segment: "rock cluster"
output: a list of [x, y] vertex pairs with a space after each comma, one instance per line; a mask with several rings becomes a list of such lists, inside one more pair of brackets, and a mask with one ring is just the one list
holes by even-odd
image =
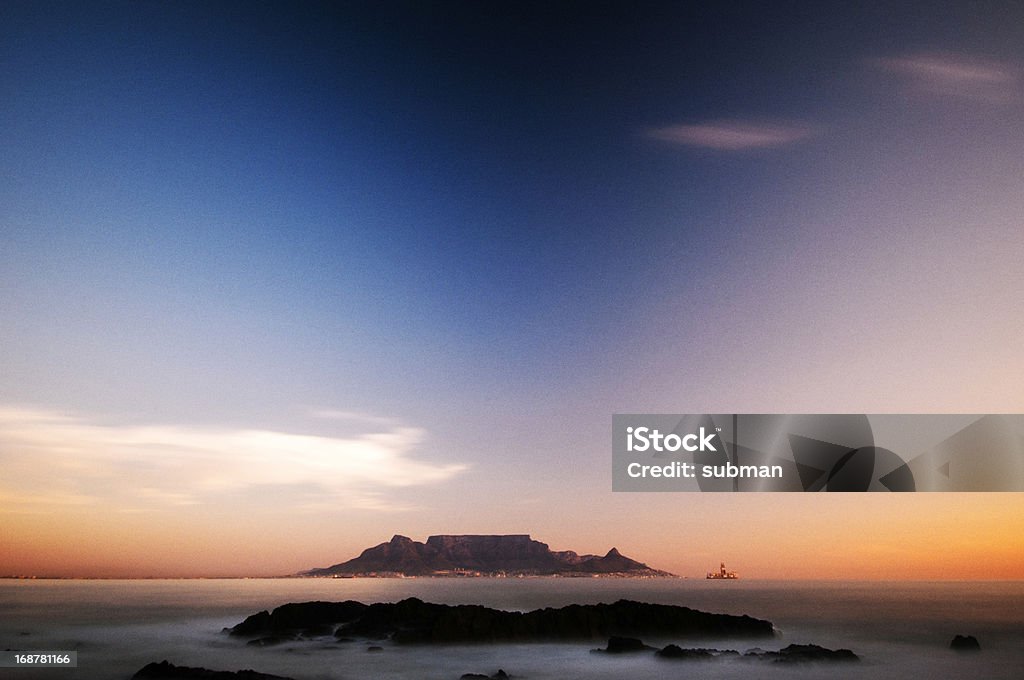
[[151, 663], [142, 668], [132, 676], [132, 680], [293, 680], [286, 677], [262, 673], [251, 670], [229, 671], [217, 671], [199, 667], [176, 666], [164, 660], [158, 663]]
[[975, 636], [971, 635], [956, 635], [951, 641], [949, 645], [950, 649], [961, 652], [973, 652], [981, 650], [980, 644]]
[[609, 604], [577, 605], [520, 612], [499, 610], [477, 605], [448, 605], [428, 603], [416, 598], [409, 598], [396, 603], [379, 603], [368, 605], [352, 601], [337, 603], [318, 602], [294, 603], [250, 616], [229, 631], [231, 635], [252, 638], [259, 644], [314, 636], [333, 629], [338, 640], [351, 638], [388, 639], [397, 643], [427, 643], [582, 640], [647, 635], [679, 635], [689, 637], [771, 637], [774, 631], [771, 622], [750, 617], [707, 613], [679, 606], [651, 604], [622, 600]]
[[[834, 650], [811, 644], [806, 645], [792, 644], [777, 651], [767, 651], [759, 649], [749, 650], [741, 655], [737, 650], [725, 650], [702, 648], [683, 648], [674, 644], [670, 644], [655, 653], [661, 658], [677, 660], [708, 660], [726, 657], [735, 657], [745, 660], [759, 660], [780, 663], [833, 662], [854, 662], [859, 660], [856, 654], [847, 649]], [[636, 643], [642, 644], [638, 639]]]

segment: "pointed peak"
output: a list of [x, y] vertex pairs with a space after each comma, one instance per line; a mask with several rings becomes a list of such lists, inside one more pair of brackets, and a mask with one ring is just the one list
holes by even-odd
[[609, 550], [605, 557], [621, 557], [621, 553], [616, 549], [618, 548], [613, 547], [613, 548]]

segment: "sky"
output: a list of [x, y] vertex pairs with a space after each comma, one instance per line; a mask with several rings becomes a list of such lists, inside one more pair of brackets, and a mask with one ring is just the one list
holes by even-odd
[[529, 533], [555, 548], [602, 554], [610, 548], [679, 575], [701, 575], [722, 561], [751, 578], [1024, 578], [1024, 494], [782, 494], [612, 493], [610, 434], [612, 413], [1024, 413], [1024, 8], [1018, 3], [630, 3], [198, 2], [62, 3], [0, 2], [0, 574], [112, 577], [277, 575], [340, 562], [396, 534]]

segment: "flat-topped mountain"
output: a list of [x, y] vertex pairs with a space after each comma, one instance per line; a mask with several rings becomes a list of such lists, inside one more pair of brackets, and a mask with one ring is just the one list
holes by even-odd
[[548, 545], [524, 535], [431, 535], [424, 544], [396, 534], [390, 541], [365, 550], [356, 558], [328, 567], [302, 572], [302, 576], [382, 576], [531, 575], [577, 575], [672, 576], [667, 572], [653, 569], [642, 563], [624, 556], [614, 547], [604, 556], [578, 554], [572, 551], [551, 551]]

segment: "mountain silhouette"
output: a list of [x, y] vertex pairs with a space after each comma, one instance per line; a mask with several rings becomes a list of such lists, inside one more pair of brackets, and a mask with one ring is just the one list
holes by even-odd
[[366, 576], [495, 575], [594, 575], [671, 576], [668, 572], [657, 570], [623, 555], [614, 547], [603, 556], [578, 554], [572, 551], [552, 551], [547, 544], [532, 539], [529, 535], [430, 535], [425, 544], [397, 534], [389, 541], [364, 550], [358, 557], [329, 567], [310, 570], [299, 575], [306, 576]]

